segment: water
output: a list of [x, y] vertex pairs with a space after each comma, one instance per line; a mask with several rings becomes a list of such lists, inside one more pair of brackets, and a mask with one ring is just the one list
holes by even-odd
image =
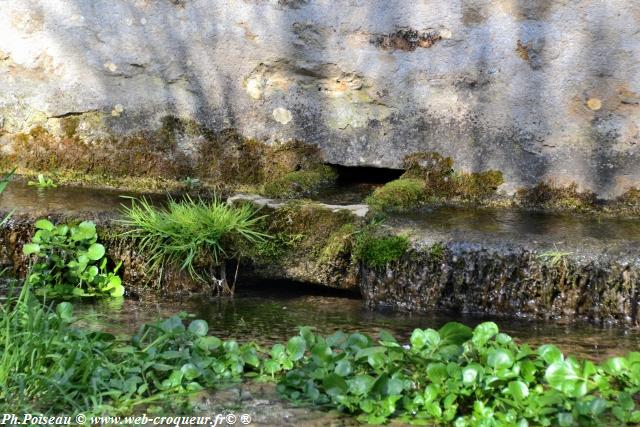
[[[14, 210], [18, 213], [29, 213], [34, 214], [58, 212], [63, 212], [69, 214], [115, 212], [119, 211], [123, 204], [129, 206], [131, 201], [127, 197], [140, 198], [142, 194], [105, 189], [101, 189], [67, 186], [61, 186], [54, 188], [40, 189], [33, 186], [28, 186], [24, 180], [13, 179], [0, 196], [0, 210]], [[167, 197], [158, 195], [145, 195], [153, 201], [163, 200]]]
[[371, 311], [365, 308], [357, 295], [331, 292], [318, 288], [291, 283], [263, 283], [262, 286], [241, 286], [233, 299], [204, 298], [200, 297], [172, 300], [163, 299], [127, 300], [118, 308], [108, 301], [79, 307], [84, 324], [118, 333], [135, 331], [139, 325], [185, 311], [208, 321], [210, 326], [210, 333], [222, 338], [232, 338], [242, 341], [254, 341], [266, 345], [284, 341], [297, 333], [299, 326], [312, 326], [320, 334], [329, 334], [338, 330], [364, 332], [374, 336], [382, 329], [390, 332], [399, 339], [406, 342], [414, 328], [438, 328], [448, 321], [458, 321], [473, 327], [482, 321], [493, 320], [506, 332], [520, 342], [526, 342], [536, 346], [545, 343], [554, 343], [567, 353], [595, 360], [600, 360], [640, 349], [640, 331], [627, 331], [620, 329], [605, 329], [585, 324], [572, 323], [563, 325], [554, 323], [463, 315], [456, 313], [411, 314], [382, 311]]

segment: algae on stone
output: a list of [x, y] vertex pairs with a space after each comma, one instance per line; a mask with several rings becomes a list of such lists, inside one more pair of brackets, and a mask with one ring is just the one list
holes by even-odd
[[263, 194], [269, 197], [280, 198], [295, 198], [313, 195], [323, 188], [333, 185], [337, 178], [337, 173], [329, 166], [325, 165], [321, 165], [309, 170], [302, 170], [290, 172], [279, 178], [274, 179], [265, 183], [262, 189]]

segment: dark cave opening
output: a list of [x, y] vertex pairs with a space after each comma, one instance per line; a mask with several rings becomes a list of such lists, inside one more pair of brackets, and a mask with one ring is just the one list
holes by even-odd
[[401, 169], [385, 168], [358, 166], [347, 166], [332, 164], [329, 165], [338, 173], [338, 185], [367, 184], [384, 184], [399, 178], [405, 171]]

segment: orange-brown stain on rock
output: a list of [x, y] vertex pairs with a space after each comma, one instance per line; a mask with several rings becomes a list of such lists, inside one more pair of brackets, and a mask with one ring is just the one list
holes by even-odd
[[521, 57], [523, 60], [528, 62], [530, 58], [529, 55], [529, 50], [528, 46], [524, 44], [521, 40], [517, 41], [516, 49], [515, 49], [519, 57]]

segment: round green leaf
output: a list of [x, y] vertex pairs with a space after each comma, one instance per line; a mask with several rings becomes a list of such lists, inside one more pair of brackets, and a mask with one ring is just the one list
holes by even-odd
[[525, 399], [529, 395], [529, 391], [528, 387], [524, 382], [520, 381], [511, 381], [508, 386], [508, 390], [512, 397], [518, 401]]
[[63, 303], [59, 303], [56, 307], [56, 313], [60, 318], [61, 319], [66, 322], [71, 322], [73, 318], [73, 306], [71, 303], [67, 302], [61, 302]]
[[507, 350], [501, 349], [494, 349], [489, 352], [487, 360], [487, 364], [497, 370], [504, 369], [508, 369], [512, 367], [514, 362], [514, 358], [511, 352]]
[[25, 244], [23, 247], [23, 252], [25, 255], [38, 254], [39, 254], [40, 250], [40, 245], [36, 243], [28, 243], [30, 244]]
[[473, 332], [472, 341], [474, 345], [479, 346], [483, 346], [493, 337], [499, 333], [498, 326], [493, 322], [484, 322], [478, 325], [477, 325]]
[[466, 367], [462, 371], [462, 378], [463, 384], [468, 385], [475, 383], [479, 376], [481, 367], [478, 365], [471, 365]]
[[306, 342], [303, 337], [299, 336], [295, 336], [290, 339], [287, 344], [287, 352], [292, 361], [296, 361], [302, 359], [304, 355], [306, 348]]
[[105, 249], [103, 245], [98, 243], [94, 243], [89, 247], [87, 251], [87, 255], [89, 259], [95, 261], [99, 260], [103, 257], [105, 253]]
[[205, 320], [198, 319], [193, 321], [189, 324], [188, 330], [195, 335], [201, 337], [206, 336], [208, 332], [208, 324]]
[[430, 363], [427, 367], [427, 376], [432, 382], [437, 384], [443, 382], [448, 377], [446, 365], [442, 363]]
[[36, 229], [43, 230], [52, 231], [56, 228], [55, 227], [53, 223], [46, 219], [40, 219], [36, 221], [35, 225]]
[[348, 360], [344, 359], [338, 362], [335, 367], [334, 372], [338, 375], [343, 376], [341, 377], [346, 377], [352, 373], [352, 366], [351, 364]]

